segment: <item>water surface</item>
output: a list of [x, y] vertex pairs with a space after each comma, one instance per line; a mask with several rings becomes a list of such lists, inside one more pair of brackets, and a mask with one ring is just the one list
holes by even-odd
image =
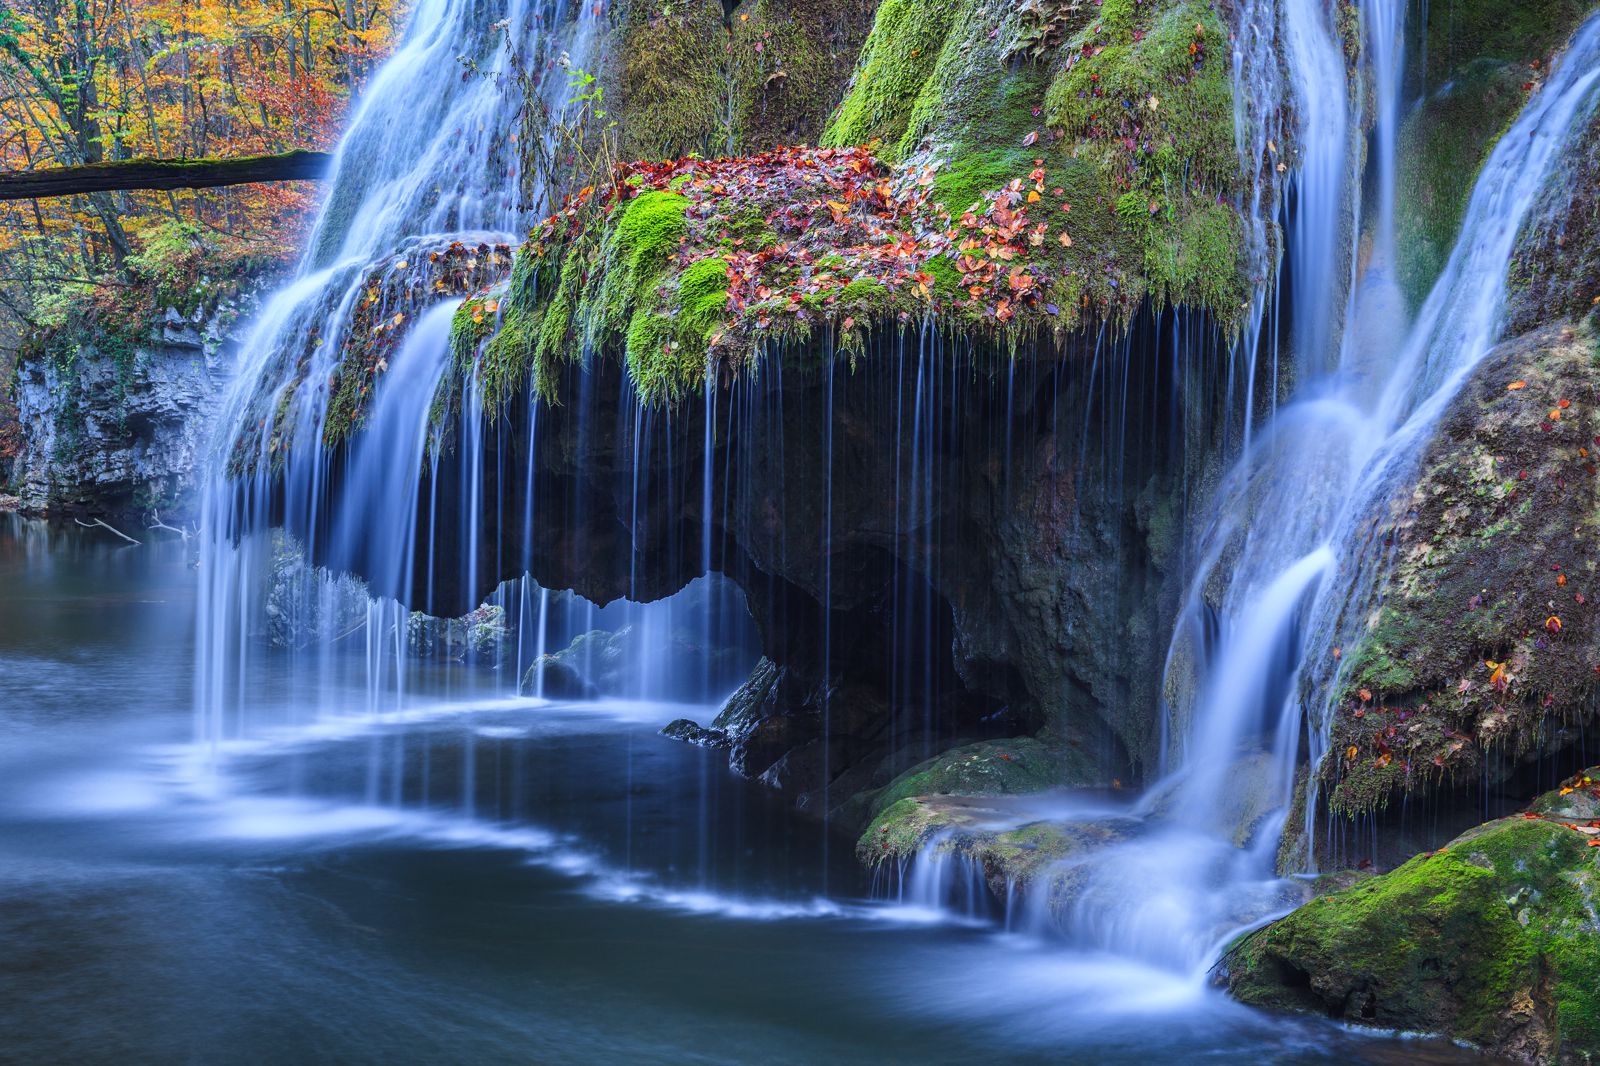
[[[618, 703], [560, 705], [505, 698], [493, 672], [442, 668], [406, 713], [366, 718], [353, 691], [350, 715], [217, 750], [192, 745], [192, 552], [177, 542], [124, 546], [105, 534], [0, 518], [0, 1060], [32, 1063], [193, 1062], [883, 1063], [1241, 1061], [1272, 1063], [1478, 1061], [1446, 1045], [1352, 1032], [1327, 1023], [1253, 1013], [1179, 976], [870, 901], [849, 846], [728, 772], [724, 757], [655, 735], [683, 706]], [[293, 656], [267, 657], [241, 698], [294, 711]]]

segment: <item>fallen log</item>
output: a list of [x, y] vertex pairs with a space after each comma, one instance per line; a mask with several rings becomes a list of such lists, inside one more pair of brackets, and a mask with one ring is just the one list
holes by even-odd
[[0, 201], [57, 197], [109, 191], [195, 189], [265, 182], [321, 179], [331, 169], [332, 153], [298, 150], [278, 154], [233, 158], [207, 158], [191, 160], [137, 159], [117, 162], [63, 166], [24, 171], [0, 171]]

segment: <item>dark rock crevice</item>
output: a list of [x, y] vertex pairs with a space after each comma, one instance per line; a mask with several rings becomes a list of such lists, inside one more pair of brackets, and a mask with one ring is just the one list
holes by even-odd
[[[1183, 571], [1184, 517], [1220, 462], [1235, 400], [1226, 389], [1226, 348], [1202, 319], [1142, 317], [1122, 340], [1100, 335], [1005, 355], [980, 352], [932, 327], [879, 337], [861, 354], [833, 359], [815, 347], [773, 351], [752, 374], [666, 408], [638, 408], [617, 361], [598, 357], [565, 369], [559, 406], [513, 398], [470, 447], [461, 425], [421, 476], [417, 559], [407, 588], [374, 588], [437, 616], [465, 612], [501, 581], [528, 573], [544, 587], [572, 589], [595, 602], [662, 599], [709, 570], [727, 575], [742, 589], [776, 676], [761, 696], [759, 721], [726, 731], [735, 766], [811, 803], [838, 803], [959, 742], [1028, 734], [1095, 762], [1109, 778], [1135, 783], [1155, 766], [1160, 735], [1158, 687]], [[274, 508], [318, 564], [371, 577], [376, 567], [364, 543], [333, 551], [327, 529], [358, 434], [327, 455], [322, 507]], [[294, 528], [314, 513], [319, 529]]]

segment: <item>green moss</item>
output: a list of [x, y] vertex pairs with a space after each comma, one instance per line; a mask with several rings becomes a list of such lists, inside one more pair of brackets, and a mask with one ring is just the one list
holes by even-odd
[[679, 299], [681, 314], [687, 328], [704, 334], [721, 323], [726, 308], [728, 284], [726, 259], [711, 257], [696, 262], [684, 271], [679, 278]]
[[[1048, 121], [1134, 164], [1138, 182], [1159, 192], [1201, 184], [1212, 189], [1228, 187], [1238, 180], [1239, 164], [1234, 140], [1231, 74], [1226, 57], [1227, 30], [1216, 13], [1205, 3], [1193, 2], [1167, 6], [1149, 22], [1136, 41], [1132, 24], [1118, 27], [1109, 20], [1087, 27], [1073, 44], [1096, 50], [1061, 71], [1053, 80], [1044, 99]], [[1119, 130], [1132, 122], [1139, 124], [1141, 137], [1131, 149], [1095, 132]]]
[[1529, 1010], [1547, 1012], [1553, 1029], [1548, 1060], [1574, 1061], [1600, 1051], [1600, 1032], [1594, 1025], [1600, 1003], [1600, 982], [1596, 982], [1600, 926], [1594, 910], [1600, 881], [1600, 850], [1587, 847], [1587, 838], [1555, 822], [1517, 818], [1491, 823], [1462, 836], [1438, 853], [1416, 857], [1397, 869], [1318, 899], [1230, 949], [1226, 961], [1230, 989], [1247, 1002], [1275, 1007], [1327, 1011], [1338, 1017], [1399, 1029], [1443, 1031], [1495, 1051], [1519, 1039]]
[[953, 3], [926, 4], [910, 0], [884, 0], [878, 6], [870, 36], [864, 46], [851, 89], [831, 120], [820, 143], [838, 146], [883, 142], [885, 158], [895, 159], [905, 155], [903, 144], [912, 116], [950, 37], [950, 27], [964, 5]]
[[1491, 59], [1471, 64], [1450, 84], [1433, 95], [1406, 120], [1399, 142], [1407, 148], [1399, 155], [1396, 214], [1397, 277], [1409, 301], [1416, 307], [1425, 298], [1448, 258], [1478, 174], [1493, 147], [1518, 112], [1526, 96], [1522, 88], [1525, 72]]
[[1415, 42], [1408, 49], [1412, 78], [1421, 77], [1426, 88], [1437, 86], [1458, 74], [1468, 63], [1485, 58], [1516, 63], [1542, 57], [1554, 50], [1594, 6], [1586, 0], [1523, 0], [1512, 5], [1495, 0], [1453, 0], [1427, 8], [1426, 42]]
[[[920, 152], [937, 161], [931, 198], [957, 216], [974, 207], [981, 213], [994, 192], [1041, 169], [1045, 193], [1027, 216], [1069, 231], [1070, 245], [1051, 241], [1036, 254], [1054, 281], [1048, 295], [1058, 309], [1057, 329], [1070, 329], [1086, 317], [1127, 320], [1148, 295], [1158, 302], [1210, 307], [1226, 322], [1236, 321], [1249, 292], [1242, 261], [1243, 227], [1231, 205], [1240, 177], [1233, 133], [1232, 91], [1225, 25], [1205, 2], [1159, 5], [1122, 0], [1061, 13], [1051, 32], [1067, 35], [1061, 47], [1030, 63], [1016, 60], [1019, 26], [1004, 11], [971, 1], [941, 6], [937, 21], [920, 9], [920, 24], [904, 4], [884, 4], [850, 92], [828, 134], [829, 144], [884, 138], [883, 157], [903, 161]], [[953, 300], [960, 293], [959, 278], [946, 277], [943, 289]]]
[[[1502, 783], [1522, 761], [1572, 743], [1594, 717], [1595, 662], [1600, 661], [1600, 620], [1595, 614], [1593, 574], [1585, 564], [1600, 502], [1589, 449], [1598, 426], [1579, 400], [1595, 388], [1590, 336], [1581, 327], [1555, 326], [1505, 343], [1485, 357], [1443, 416], [1439, 430], [1419, 456], [1412, 482], [1373, 507], [1371, 528], [1388, 560], [1364, 599], [1346, 610], [1359, 624], [1345, 639], [1329, 706], [1330, 752], [1318, 772], [1332, 811], [1353, 817], [1381, 808], [1402, 793], [1430, 789], [1452, 779]], [[1547, 417], [1563, 398], [1573, 403], [1558, 421]]]
[[611, 121], [618, 122], [621, 157], [628, 159], [676, 158], [694, 153], [710, 156], [753, 154], [782, 144], [817, 143], [834, 103], [841, 97], [852, 66], [872, 23], [871, 0], [746, 0], [735, 19], [731, 38], [724, 31], [715, 5], [627, 5], [603, 54], [611, 58], [600, 73]]
[[1002, 741], [984, 741], [953, 749], [904, 772], [873, 798], [872, 810], [876, 814], [906, 798], [926, 795], [995, 796], [1033, 793], [1063, 784], [1074, 777], [1063, 758], [1037, 740], [1025, 737]]

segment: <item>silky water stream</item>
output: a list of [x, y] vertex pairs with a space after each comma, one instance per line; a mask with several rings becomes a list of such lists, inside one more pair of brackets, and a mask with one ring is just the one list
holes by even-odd
[[[463, 462], [462, 485], [481, 486], [499, 427], [467, 384], [453, 450], [436, 448], [429, 408], [451, 361], [448, 300], [422, 312], [396, 350], [360, 433], [336, 459], [302, 447], [284, 460], [268, 435], [228, 437], [208, 483], [204, 534], [192, 542], [125, 545], [101, 533], [0, 518], [0, 903], [0, 1057], [21, 1062], [1064, 1062], [1448, 1062], [1470, 1058], [1449, 1045], [1246, 1011], [1207, 986], [1205, 971], [1226, 935], [1295, 901], [1271, 862], [1296, 752], [1250, 748], [1261, 720], [1286, 715], [1306, 634], [1328, 606], [1350, 499], [1389, 473], [1384, 446], [1419, 436], [1494, 335], [1504, 257], [1554, 149], [1592, 104], [1593, 25], [1507, 137], [1534, 150], [1534, 166], [1493, 157], [1463, 226], [1468, 235], [1372, 406], [1356, 331], [1386, 309], [1380, 260], [1347, 308], [1328, 301], [1351, 287], [1353, 256], [1335, 248], [1353, 191], [1342, 165], [1352, 133], [1338, 43], [1319, 3], [1242, 4], [1264, 44], [1243, 33], [1235, 60], [1239, 87], [1303, 98], [1301, 168], [1256, 204], [1287, 198], [1296, 304], [1285, 332], [1265, 296], [1253, 310], [1265, 336], [1289, 332], [1301, 393], [1280, 412], [1261, 402], [1279, 356], [1249, 348], [1229, 365], [1226, 408], [1245, 411], [1237, 453], [1190, 571], [1197, 589], [1231, 540], [1245, 540], [1192, 706], [1172, 709], [1161, 780], [1138, 805], [1050, 799], [1017, 817], [1137, 822], [1127, 844], [1096, 853], [1072, 907], [1050, 914], [999, 907], [936, 839], [885, 894], [855, 866], [850, 840], [728, 769], [725, 755], [657, 735], [675, 717], [708, 720], [754, 656], [741, 596], [704, 578], [664, 602], [598, 608], [522, 579], [502, 584], [483, 607], [515, 631], [509, 645], [441, 652], [409, 584], [417, 573], [458, 566], [460, 588], [483, 586], [478, 547], [492, 539], [474, 496], [453, 512], [419, 488], [418, 472]], [[325, 439], [343, 325], [374, 279], [410, 291], [417, 259], [440, 241], [513, 242], [527, 210], [504, 191], [496, 130], [515, 124], [504, 86], [530, 56], [582, 65], [596, 37], [591, 19], [553, 3], [496, 23], [473, 4], [425, 0], [345, 137], [329, 203], [300, 272], [265, 308], [223, 416], [224, 427], [263, 425], [269, 412], [304, 442]], [[732, 649], [730, 662], [675, 671], [654, 651], [626, 656], [610, 695], [567, 703], [542, 656], [593, 629], [630, 632], [648, 649], [684, 630]], [[948, 369], [927, 345], [889, 370], [908, 379], [905, 524], [929, 521], [937, 408]], [[1220, 779], [1244, 752], [1259, 757], [1275, 813], [1242, 842]], [[921, 584], [896, 590], [909, 648], [937, 640]], [[1396, 79], [1379, 76], [1378, 172], [1392, 176]], [[445, 84], [417, 74], [453, 62], [459, 40], [479, 41], [478, 78]], [[1400, 14], [1387, 2], [1371, 31], [1379, 63], [1394, 64]], [[903, 655], [892, 675], [902, 691], [932, 690], [924, 660]], [[1249, 159], [1275, 131], [1240, 114], [1240, 153]], [[834, 434], [818, 538], [835, 536]], [[363, 572], [367, 585], [290, 561], [296, 541], [321, 563]], [[709, 445], [697, 493], [708, 520], [715, 505]], [[388, 148], [413, 129], [438, 131], [405, 158]], [[1095, 344], [1093, 370], [1112, 382], [1113, 344]], [[529, 405], [525, 454], [536, 454], [539, 408]], [[1284, 466], [1288, 437], [1321, 442]], [[1204, 623], [1192, 602], [1174, 647]], [[1380, 199], [1378, 254], [1394, 210]], [[543, 100], [561, 106], [560, 78]]]
[[[225, 776], [210, 774], [192, 741], [190, 713], [196, 575], [182, 543], [125, 545], [105, 534], [0, 516], [0, 675], [6, 680], [0, 756], [0, 1060], [19, 1063], [434, 1062], [882, 1063], [1240, 1061], [1307, 1063], [1467, 1061], [1449, 1046], [1366, 1035], [1312, 1020], [1266, 1016], [1124, 959], [1080, 954], [987, 925], [872, 901], [845, 848], [835, 847], [826, 872], [819, 826], [728, 771], [723, 756], [655, 735], [663, 721], [704, 708], [642, 702], [559, 703], [507, 697], [445, 665], [418, 676], [409, 712], [287, 732], [229, 750]], [[370, 798], [367, 776], [374, 745], [411, 753], [400, 797]], [[294, 701], [283, 656], [262, 658], [247, 687], [262, 712]], [[461, 750], [476, 744], [476, 812], [462, 810]]]

